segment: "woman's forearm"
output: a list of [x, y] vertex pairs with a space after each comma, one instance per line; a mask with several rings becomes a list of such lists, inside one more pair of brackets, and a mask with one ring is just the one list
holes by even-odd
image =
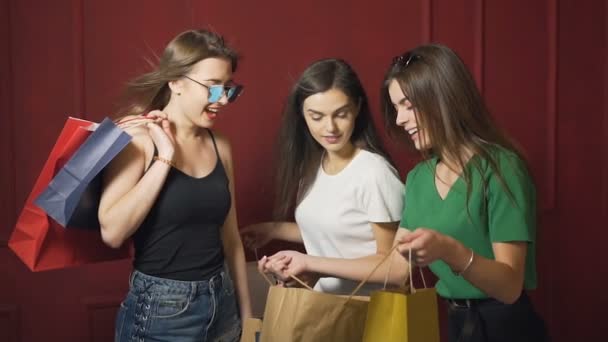
[[522, 292], [524, 279], [523, 271], [517, 271], [507, 263], [487, 258], [475, 253], [471, 263], [467, 266], [471, 257], [472, 250], [466, 247], [459, 242], [450, 238], [449, 246], [449, 250], [444, 260], [455, 272], [462, 272], [461, 276], [489, 296], [507, 304], [511, 304], [517, 300]]
[[300, 230], [295, 222], [273, 222], [274, 227], [272, 236], [274, 239], [292, 242], [299, 243], [303, 243], [303, 241]]
[[[319, 257], [315, 256], [310, 256], [310, 271], [320, 274], [322, 276], [328, 276], [353, 280], [354, 281], [361, 281], [367, 277], [373, 272], [367, 281], [377, 283], [383, 283], [387, 278], [387, 282], [394, 285], [403, 285], [407, 279], [409, 272], [407, 262], [403, 256], [395, 250], [390, 258], [385, 258], [386, 254], [379, 253], [359, 258], [349, 259]], [[383, 263], [377, 267], [380, 262]]]

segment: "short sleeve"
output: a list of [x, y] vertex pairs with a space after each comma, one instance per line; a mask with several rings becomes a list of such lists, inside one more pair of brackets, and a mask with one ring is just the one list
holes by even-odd
[[[522, 160], [513, 153], [502, 151], [499, 155], [498, 161], [504, 182], [504, 185], [496, 173], [492, 173], [488, 180], [488, 221], [490, 238], [492, 242], [505, 242], [520, 241], [533, 242], [536, 234], [536, 195], [533, 183]], [[505, 184], [509, 191], [505, 191]]]
[[370, 167], [363, 184], [361, 200], [361, 204], [368, 216], [369, 222], [396, 222], [400, 221], [403, 205], [403, 197], [404, 187], [399, 177], [397, 171], [388, 163], [383, 159], [376, 162]]

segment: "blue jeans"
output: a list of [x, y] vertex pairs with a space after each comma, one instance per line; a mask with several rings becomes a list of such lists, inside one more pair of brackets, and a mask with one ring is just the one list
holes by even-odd
[[130, 278], [130, 289], [117, 314], [115, 333], [115, 342], [136, 341], [217, 341], [230, 342], [239, 340], [241, 332], [241, 325], [233, 283], [228, 272], [224, 270], [206, 281], [179, 281], [150, 276], [134, 270]]

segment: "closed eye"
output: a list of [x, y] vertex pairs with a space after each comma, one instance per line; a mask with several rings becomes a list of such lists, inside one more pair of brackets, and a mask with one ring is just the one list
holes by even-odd
[[347, 111], [344, 111], [337, 113], [335, 116], [339, 118], [346, 118], [348, 116], [349, 112]]

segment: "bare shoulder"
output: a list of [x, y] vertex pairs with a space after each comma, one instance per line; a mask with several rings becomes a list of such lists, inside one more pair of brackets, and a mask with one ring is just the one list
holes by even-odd
[[154, 144], [148, 132], [148, 129], [144, 126], [137, 126], [135, 127], [126, 128], [125, 132], [129, 134], [132, 138], [130, 146], [131, 150], [137, 151], [136, 154], [144, 158], [146, 166], [152, 158], [154, 151]]
[[134, 127], [126, 128], [125, 131], [127, 133], [132, 137], [133, 144], [140, 148], [145, 149], [145, 147], [153, 143], [153, 142], [148, 132], [148, 129], [144, 126], [138, 126]]

